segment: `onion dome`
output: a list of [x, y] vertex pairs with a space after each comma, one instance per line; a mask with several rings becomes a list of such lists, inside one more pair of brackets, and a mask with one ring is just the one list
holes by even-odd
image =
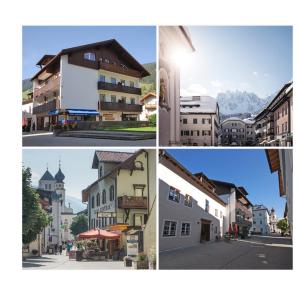
[[65, 178], [65, 176], [62, 172], [60, 168], [59, 169], [56, 175], [55, 176], [55, 180], [59, 183], [63, 183], [63, 181]]
[[51, 173], [48, 171], [48, 167], [46, 171], [44, 174], [41, 178], [40, 180], [47, 180], [52, 181], [50, 180], [55, 180]]

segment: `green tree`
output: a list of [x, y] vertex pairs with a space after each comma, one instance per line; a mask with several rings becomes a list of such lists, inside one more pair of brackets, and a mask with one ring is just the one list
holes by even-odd
[[78, 235], [80, 233], [84, 232], [88, 230], [88, 220], [86, 215], [82, 214], [79, 215], [73, 218], [73, 220], [71, 226], [70, 225], [71, 232], [74, 236]]
[[281, 234], [283, 235], [289, 231], [289, 226], [288, 222], [286, 218], [282, 219], [280, 219], [277, 223], [277, 225], [276, 223], [277, 228], [281, 230]]
[[39, 203], [39, 196], [31, 184], [31, 178], [32, 176], [30, 168], [24, 168], [23, 166], [22, 173], [22, 226], [22, 240], [23, 244], [27, 244], [35, 240], [38, 234], [49, 224], [49, 220], [47, 215], [41, 207]]

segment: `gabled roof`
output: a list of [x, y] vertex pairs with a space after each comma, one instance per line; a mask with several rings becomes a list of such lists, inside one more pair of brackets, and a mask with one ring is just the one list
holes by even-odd
[[36, 65], [41, 66], [43, 66], [47, 64], [51, 59], [55, 57], [55, 55], [53, 55], [45, 54], [36, 64]]
[[43, 175], [40, 180], [51, 180], [55, 181], [54, 177], [52, 175], [48, 170], [48, 168], [45, 173]]
[[57, 54], [38, 72], [30, 79], [32, 80], [38, 76], [40, 74], [49, 66], [54, 63], [58, 62], [61, 56], [66, 54], [70, 54], [78, 51], [85, 50], [93, 48], [98, 47], [110, 46], [114, 48], [124, 60], [128, 61], [134, 68], [140, 71], [143, 77], [149, 76], [151, 74], [120, 44], [119, 44], [117, 40], [113, 39], [109, 39], [111, 40], [107, 40], [89, 44], [68, 48], [63, 49]]
[[152, 92], [148, 92], [150, 93], [145, 94], [140, 100], [141, 103], [145, 101], [144, 100], [148, 99], [150, 97], [156, 98], [156, 94]]
[[[186, 114], [199, 113], [216, 113], [218, 110], [218, 103], [216, 99], [210, 96], [192, 96], [190, 97], [181, 97], [180, 100], [180, 113]], [[188, 106], [186, 107], [183, 106]]]
[[98, 167], [99, 162], [114, 163], [119, 163], [123, 162], [133, 155], [134, 153], [125, 152], [105, 151], [95, 151], [92, 166], [93, 169], [97, 169]]

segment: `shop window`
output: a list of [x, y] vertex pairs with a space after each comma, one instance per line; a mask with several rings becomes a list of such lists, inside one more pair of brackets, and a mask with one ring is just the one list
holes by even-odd
[[190, 230], [191, 228], [190, 223], [182, 223], [181, 232], [181, 236], [186, 236], [190, 235]]
[[168, 199], [175, 202], [179, 203], [180, 199], [180, 191], [177, 189], [173, 187], [170, 187], [169, 192], [169, 194]]
[[174, 236], [176, 236], [176, 232], [177, 222], [175, 221], [164, 221], [163, 233], [163, 237]]

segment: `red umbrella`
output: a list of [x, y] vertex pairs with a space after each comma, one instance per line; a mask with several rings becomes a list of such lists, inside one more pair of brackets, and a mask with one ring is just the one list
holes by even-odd
[[116, 233], [110, 232], [105, 230], [97, 229], [92, 229], [94, 230], [89, 230], [89, 231], [78, 234], [77, 237], [79, 239], [93, 239], [91, 238], [98, 239], [110, 239], [108, 240], [119, 239], [120, 237], [120, 235]]
[[238, 226], [236, 223], [234, 228], [235, 236], [236, 240], [238, 237]]

